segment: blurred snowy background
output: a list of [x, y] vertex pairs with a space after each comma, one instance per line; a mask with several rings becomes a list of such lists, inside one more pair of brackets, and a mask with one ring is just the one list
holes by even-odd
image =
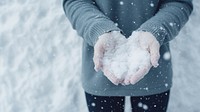
[[[4, 0], [0, 0], [0, 112], [87, 112], [87, 110], [83, 90], [80, 84], [79, 77], [81, 73], [81, 45], [82, 39], [78, 37], [76, 33], [72, 28], [65, 16], [62, 7], [62, 0]], [[172, 57], [173, 61], [174, 75], [173, 86], [169, 105], [168, 112], [200, 112], [200, 81], [199, 83], [200, 75], [200, 23], [200, 0], [194, 0], [194, 11], [189, 21], [175, 40], [171, 41]], [[130, 105], [127, 100], [126, 112], [129, 112]]]

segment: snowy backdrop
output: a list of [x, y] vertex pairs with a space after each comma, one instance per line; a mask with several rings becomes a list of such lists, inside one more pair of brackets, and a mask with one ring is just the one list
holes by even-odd
[[[0, 0], [0, 112], [87, 112], [87, 110], [83, 90], [80, 84], [79, 77], [81, 73], [81, 45], [82, 39], [78, 37], [76, 33], [72, 28], [65, 16], [62, 7], [62, 0]], [[169, 105], [168, 112], [200, 112], [200, 81], [199, 83], [200, 75], [200, 21], [200, 0], [194, 0], [194, 11], [189, 21], [175, 40], [171, 41], [172, 57], [173, 61], [174, 75], [173, 86]], [[126, 112], [129, 112], [130, 105], [127, 99]]]

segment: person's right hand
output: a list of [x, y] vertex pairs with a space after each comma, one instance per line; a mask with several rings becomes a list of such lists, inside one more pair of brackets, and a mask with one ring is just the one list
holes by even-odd
[[112, 73], [111, 72], [109, 69], [111, 67], [108, 65], [103, 65], [103, 61], [104, 53], [109, 50], [113, 50], [115, 47], [116, 46], [122, 43], [124, 41], [120, 41], [124, 39], [125, 39], [125, 35], [124, 37], [120, 32], [121, 31], [110, 31], [112, 32], [105, 33], [99, 37], [94, 47], [94, 55], [93, 59], [95, 67], [94, 66], [95, 71], [97, 71], [102, 70], [104, 74], [113, 84], [117, 85], [123, 81], [123, 79], [119, 79]]
[[[141, 67], [139, 67], [136, 73], [134, 73], [131, 77], [131, 75], [126, 77], [123, 83], [126, 85], [133, 84], [133, 85], [140, 81], [144, 76], [148, 73], [152, 66], [156, 68], [159, 64], [158, 63], [160, 56], [160, 51], [159, 53], [160, 45], [156, 38], [152, 33], [148, 32], [141, 31], [137, 32], [134, 31], [132, 34], [133, 35], [138, 35], [135, 38], [139, 39], [138, 40], [139, 45], [142, 49], [147, 51], [148, 53], [149, 51], [150, 57], [150, 61]], [[136, 34], [137, 33], [139, 34]]]

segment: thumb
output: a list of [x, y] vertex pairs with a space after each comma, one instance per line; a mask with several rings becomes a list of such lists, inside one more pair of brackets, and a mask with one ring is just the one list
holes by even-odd
[[104, 45], [100, 43], [96, 43], [94, 47], [94, 53], [93, 60], [95, 67], [94, 68], [97, 73], [100, 69], [102, 69], [103, 66], [102, 61], [105, 50], [103, 46]]
[[157, 67], [159, 65], [158, 62], [158, 61], [160, 57], [160, 53], [159, 52], [160, 46], [158, 42], [156, 41], [154, 41], [149, 47], [150, 52], [151, 62], [152, 66]]

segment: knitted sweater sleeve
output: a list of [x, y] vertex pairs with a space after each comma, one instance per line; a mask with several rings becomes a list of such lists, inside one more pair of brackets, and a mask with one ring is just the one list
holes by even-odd
[[100, 11], [92, 0], [63, 0], [63, 7], [66, 15], [71, 23], [73, 27], [77, 32], [89, 45], [94, 46], [99, 36], [103, 34], [104, 33], [115, 30], [116, 31], [121, 31], [114, 23], [114, 22], [107, 17]]
[[182, 27], [183, 27], [188, 20], [191, 13], [193, 9], [192, 0], [161, 0], [159, 9], [157, 13], [155, 15], [140, 26], [139, 31], [144, 31], [151, 32], [157, 39], [160, 44], [161, 45], [168, 42], [174, 38], [176, 36], [177, 36]]

